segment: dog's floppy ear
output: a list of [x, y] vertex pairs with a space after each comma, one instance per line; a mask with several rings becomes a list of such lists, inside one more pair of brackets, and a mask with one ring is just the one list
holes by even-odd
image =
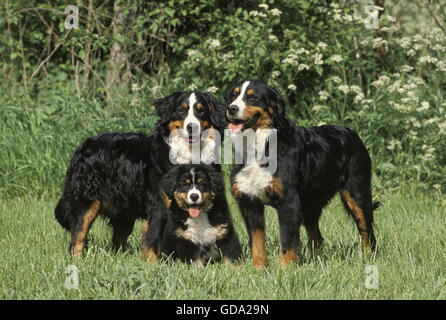
[[169, 208], [170, 208], [172, 201], [174, 197], [174, 192], [176, 187], [178, 174], [178, 167], [174, 167], [174, 168], [167, 172], [162, 178], [159, 185], [161, 195], [168, 209]]
[[225, 189], [225, 187], [223, 177], [223, 173], [222, 171], [218, 171], [211, 165], [205, 165], [206, 172], [210, 179], [210, 184], [213, 191], [217, 194], [224, 193]]
[[157, 99], [153, 102], [157, 115], [161, 118], [160, 121], [160, 125], [162, 125], [169, 121], [169, 120], [174, 109], [174, 106], [176, 101], [181, 93], [180, 92], [176, 92], [169, 96], [163, 98]]
[[285, 119], [285, 104], [283, 99], [280, 94], [276, 88], [270, 87], [270, 91], [268, 93], [269, 106], [273, 109], [274, 113], [273, 114], [273, 121], [277, 122], [279, 125], [282, 124]]
[[222, 134], [223, 131], [225, 126], [225, 109], [223, 105], [218, 101], [215, 98], [212, 94], [205, 92], [204, 91], [203, 95], [209, 107], [210, 113], [210, 120], [213, 126]]

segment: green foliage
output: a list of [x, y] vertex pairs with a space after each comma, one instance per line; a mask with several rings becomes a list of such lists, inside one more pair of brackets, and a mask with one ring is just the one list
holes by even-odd
[[13, 197], [31, 193], [37, 196], [47, 194], [59, 194], [62, 187], [65, 173], [70, 159], [76, 147], [87, 137], [105, 132], [122, 131], [153, 132], [157, 119], [153, 109], [146, 104], [139, 103], [141, 97], [136, 94], [125, 97], [120, 101], [120, 108], [109, 109], [103, 107], [101, 100], [91, 99], [82, 102], [76, 97], [74, 88], [56, 78], [46, 83], [47, 88], [37, 101], [29, 98], [22, 88], [11, 91], [6, 91], [7, 95], [0, 97], [0, 137], [0, 193]]
[[[200, 90], [212, 92], [222, 101], [228, 87], [244, 78], [261, 79], [278, 88], [286, 100], [287, 116], [300, 125], [341, 124], [356, 130], [366, 143], [374, 163], [375, 183], [379, 188], [397, 186], [407, 181], [416, 183], [419, 187], [445, 190], [446, 182], [446, 113], [445, 109], [446, 65], [445, 5], [429, 1], [404, 3], [388, 0], [380, 18], [379, 30], [366, 28], [364, 8], [355, 1], [340, 2], [319, 0], [224, 1], [220, 0], [201, 1], [172, 0], [161, 2], [125, 0], [115, 1], [78, 1], [81, 25], [64, 39], [65, 1], [38, 2], [9, 0], [0, 5], [0, 71], [4, 78], [0, 100], [2, 144], [2, 181], [12, 187], [6, 192], [16, 195], [30, 188], [41, 193], [45, 186], [60, 180], [72, 150], [82, 139], [90, 134], [114, 130], [142, 130], [150, 133], [156, 120], [149, 101], [180, 90]], [[131, 77], [122, 88], [107, 88], [108, 61], [112, 43], [118, 43], [126, 55]], [[116, 25], [113, 20], [115, 3], [122, 8], [125, 18], [123, 25]], [[43, 134], [51, 142], [43, 143], [32, 137]], [[69, 143], [54, 143], [62, 133]], [[116, 101], [109, 101], [109, 90], [116, 92]], [[140, 119], [150, 119], [150, 126], [143, 125]], [[46, 63], [40, 64], [62, 43]], [[29, 149], [24, 156], [21, 147]], [[58, 169], [50, 169], [55, 162]]]

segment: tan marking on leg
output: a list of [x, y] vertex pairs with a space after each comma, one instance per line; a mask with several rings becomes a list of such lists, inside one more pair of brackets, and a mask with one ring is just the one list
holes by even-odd
[[83, 249], [85, 245], [87, 235], [92, 223], [96, 217], [98, 213], [100, 206], [100, 202], [96, 200], [93, 203], [85, 214], [83, 218], [82, 227], [80, 231], [76, 234], [73, 240], [74, 243], [72, 251], [73, 256], [80, 257]]
[[147, 220], [145, 220], [142, 225], [141, 227], [142, 237], [142, 259], [147, 262], [147, 258], [153, 264], [157, 261], [158, 257], [158, 256], [154, 249], [147, 246], [147, 245], [144, 239], [145, 239], [145, 235], [148, 231], [149, 229], [149, 225]]
[[145, 235], [149, 228], [149, 225], [147, 220], [144, 220], [141, 226], [141, 232], [143, 236]]
[[274, 177], [270, 182], [269, 186], [268, 186], [266, 191], [268, 198], [276, 198], [281, 199], [283, 196], [283, 187], [281, 181], [281, 179], [277, 177]]
[[290, 262], [297, 263], [299, 262], [299, 256], [295, 249], [290, 249], [285, 251], [284, 253], [282, 249], [280, 251], [279, 258], [280, 264], [282, 268], [286, 268], [289, 264]]
[[252, 239], [252, 247], [253, 265], [258, 269], [262, 269], [262, 268], [267, 266], [268, 264], [268, 260], [266, 255], [265, 246], [265, 232], [262, 230], [257, 230], [252, 232], [251, 241]]
[[370, 245], [368, 240], [369, 236], [367, 229], [365, 217], [363, 212], [354, 199], [353, 199], [348, 191], [343, 191], [342, 194], [347, 204], [347, 205], [353, 214], [361, 236], [362, 246], [368, 251], [366, 252], [370, 252]]
[[142, 245], [142, 258], [145, 262], [146, 261], [148, 260], [150, 263], [155, 264], [158, 259], [158, 256], [154, 249], [147, 246], [143, 240]]

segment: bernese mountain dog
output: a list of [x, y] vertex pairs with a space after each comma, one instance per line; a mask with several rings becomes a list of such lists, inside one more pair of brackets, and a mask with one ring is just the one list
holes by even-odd
[[163, 239], [160, 246], [162, 254], [188, 263], [192, 262], [200, 266], [223, 259], [226, 262], [235, 262], [241, 258], [241, 246], [234, 229], [225, 193], [223, 173], [216, 170], [215, 166], [201, 164], [180, 165], [173, 168], [162, 178], [160, 185], [162, 196], [168, 209], [166, 226]]
[[86, 139], [75, 151], [67, 170], [63, 193], [55, 209], [55, 217], [61, 225], [71, 233], [70, 252], [75, 256], [80, 256], [85, 246], [88, 232], [97, 215], [107, 216], [113, 229], [112, 244], [115, 249], [123, 248], [137, 218], [147, 219], [148, 227], [144, 228], [142, 247], [144, 259], [156, 260], [159, 253], [158, 243], [161, 238], [166, 220], [165, 206], [159, 190], [159, 183], [162, 177], [171, 167], [180, 163], [188, 163], [192, 161], [192, 149], [199, 144], [200, 156], [212, 163], [216, 152], [213, 147], [217, 145], [209, 133], [205, 138], [203, 132], [224, 131], [225, 109], [211, 94], [199, 92], [178, 92], [154, 102], [155, 109], [160, 119], [155, 133], [151, 135], [140, 133], [107, 133]]
[[[252, 133], [267, 145], [268, 153], [273, 146], [277, 155], [275, 172], [268, 169], [268, 163], [245, 162], [234, 165], [231, 175], [232, 193], [238, 204], [248, 231], [254, 266], [261, 269], [269, 263], [265, 251], [265, 234], [264, 205], [268, 204], [275, 208], [278, 214], [280, 229], [280, 265], [285, 268], [290, 262], [298, 262], [300, 254], [300, 226], [304, 224], [308, 237], [308, 246], [312, 249], [320, 247], [323, 239], [318, 224], [322, 210], [333, 196], [338, 192], [347, 211], [353, 217], [360, 235], [363, 247], [368, 251], [374, 249], [376, 242], [373, 230], [373, 211], [379, 205], [372, 202], [371, 185], [371, 159], [363, 143], [356, 133], [347, 128], [334, 125], [328, 125], [306, 128], [297, 126], [290, 120], [285, 117], [285, 107], [283, 99], [277, 90], [258, 80], [243, 80], [226, 93], [226, 114], [229, 121], [229, 128], [233, 134], [245, 134]], [[277, 135], [275, 146], [271, 145], [265, 132]]]

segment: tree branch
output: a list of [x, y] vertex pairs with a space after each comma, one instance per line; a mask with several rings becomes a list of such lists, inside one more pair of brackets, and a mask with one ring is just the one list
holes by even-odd
[[59, 48], [61, 46], [64, 44], [64, 41], [70, 33], [72, 29], [68, 29], [63, 38], [55, 47], [51, 53], [47, 56], [47, 58], [42, 61], [36, 69], [31, 76], [29, 80], [31, 81], [37, 74], [41, 68], [53, 55]]

